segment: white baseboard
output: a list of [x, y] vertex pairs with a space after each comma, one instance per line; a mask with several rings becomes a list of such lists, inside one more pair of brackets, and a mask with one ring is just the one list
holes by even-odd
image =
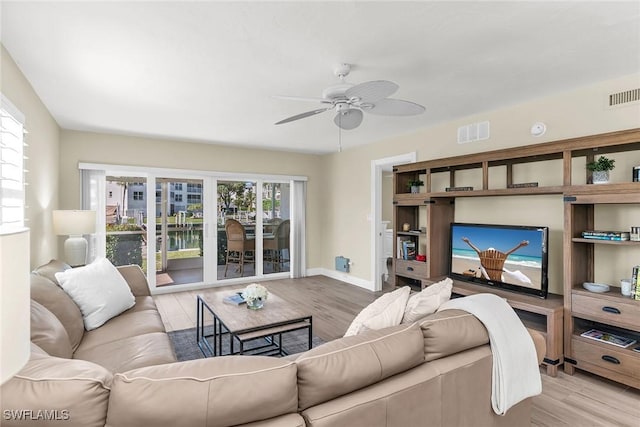
[[338, 280], [343, 281], [368, 290], [373, 291], [374, 289], [374, 285], [372, 281], [363, 279], [355, 276], [329, 269], [323, 268], [311, 268], [306, 271], [307, 276], [316, 275], [322, 275]]

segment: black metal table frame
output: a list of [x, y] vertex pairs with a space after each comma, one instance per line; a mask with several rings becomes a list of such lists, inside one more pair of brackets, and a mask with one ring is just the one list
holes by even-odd
[[[229, 336], [229, 355], [241, 354], [262, 355], [279, 355], [284, 356], [288, 354], [282, 345], [282, 334], [304, 329], [308, 329], [308, 349], [312, 349], [312, 316], [306, 316], [281, 322], [277, 322], [262, 326], [244, 329], [234, 332], [230, 332], [225, 324], [204, 300], [198, 294], [197, 299], [197, 315], [196, 338], [199, 347], [205, 357], [209, 357], [222, 356], [222, 341], [224, 334]], [[289, 325], [293, 325], [301, 322], [305, 322], [305, 326], [294, 327], [274, 333], [266, 334], [262, 336], [255, 336], [249, 339], [243, 340], [240, 335]], [[213, 334], [205, 334], [205, 310], [213, 317]], [[249, 349], [245, 351], [244, 346], [245, 342], [251, 341], [264, 338], [266, 344]], [[234, 340], [238, 340], [239, 344], [239, 351], [234, 351]], [[213, 338], [212, 343], [207, 338]]]

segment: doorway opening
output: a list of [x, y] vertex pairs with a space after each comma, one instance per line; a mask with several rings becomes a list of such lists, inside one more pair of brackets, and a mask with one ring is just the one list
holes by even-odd
[[392, 252], [393, 242], [392, 238], [393, 230], [392, 212], [393, 208], [393, 166], [416, 162], [416, 151], [396, 156], [378, 159], [371, 162], [371, 210], [372, 214], [371, 229], [371, 272], [373, 291], [381, 291], [384, 282], [392, 277], [391, 267], [387, 265], [393, 256]]

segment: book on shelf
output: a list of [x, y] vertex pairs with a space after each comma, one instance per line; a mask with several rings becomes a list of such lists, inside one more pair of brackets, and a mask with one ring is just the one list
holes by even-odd
[[403, 240], [403, 259], [406, 260], [415, 260], [416, 254], [415, 246], [415, 242], [409, 240], [405, 240], [404, 242]]
[[631, 294], [631, 298], [635, 300], [640, 300], [640, 265], [637, 265], [633, 267], [632, 271]]
[[527, 188], [538, 187], [538, 182], [528, 182], [526, 183], [515, 183], [507, 185], [507, 188]]
[[582, 232], [582, 237], [588, 239], [608, 240], [625, 241], [630, 239], [630, 232], [618, 231], [610, 231], [590, 230], [586, 230]]
[[458, 187], [446, 187], [445, 190], [446, 192], [461, 191], [473, 191], [473, 187], [471, 186], [462, 186]]
[[246, 302], [241, 293], [234, 293], [236, 294], [229, 295], [223, 298], [223, 302], [234, 305], [240, 305]]
[[587, 338], [614, 345], [619, 347], [626, 348], [637, 342], [636, 340], [618, 335], [613, 334], [601, 331], [597, 329], [591, 329], [581, 334], [581, 336]]

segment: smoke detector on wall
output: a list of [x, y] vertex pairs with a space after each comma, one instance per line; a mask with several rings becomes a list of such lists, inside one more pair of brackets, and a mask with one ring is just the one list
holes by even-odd
[[530, 130], [532, 136], [538, 137], [544, 135], [546, 131], [546, 125], [541, 122], [537, 122], [532, 125], [532, 126]]

